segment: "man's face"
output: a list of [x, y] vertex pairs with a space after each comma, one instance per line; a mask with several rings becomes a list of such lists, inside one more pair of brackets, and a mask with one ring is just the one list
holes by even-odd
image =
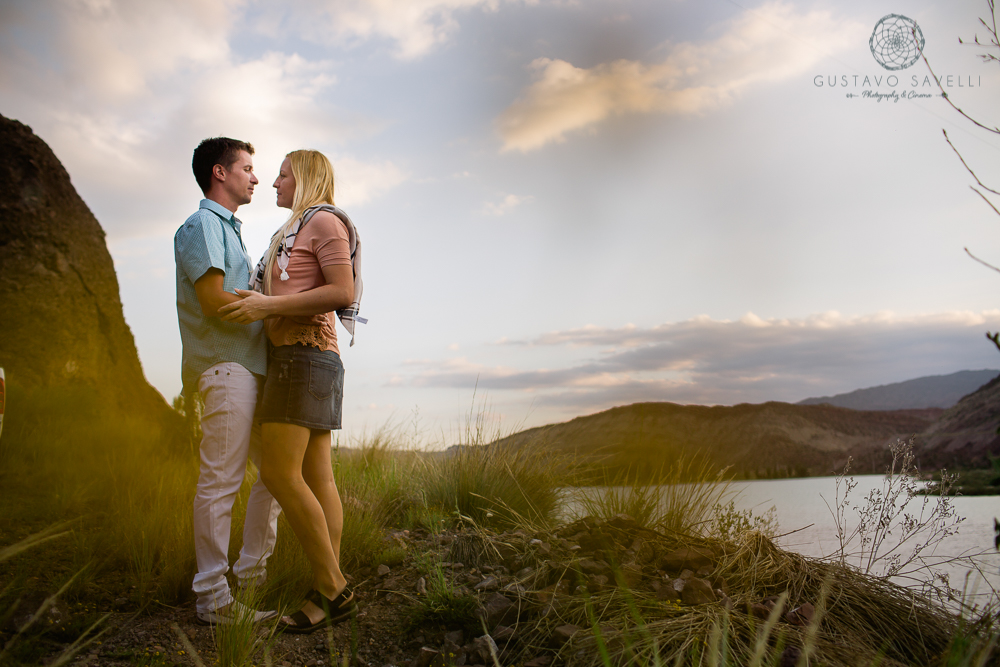
[[250, 203], [255, 185], [259, 182], [253, 172], [252, 156], [245, 151], [240, 151], [239, 156], [226, 172], [224, 187], [227, 193], [233, 200], [241, 205]]

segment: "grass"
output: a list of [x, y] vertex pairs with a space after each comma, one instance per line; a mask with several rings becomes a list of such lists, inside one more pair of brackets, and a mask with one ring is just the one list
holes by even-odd
[[[818, 562], [780, 550], [767, 538], [775, 529], [771, 520], [734, 511], [725, 479], [704, 463], [688, 459], [659, 472], [653, 484], [625, 475], [584, 493], [579, 513], [606, 519], [625, 513], [660, 537], [713, 550], [733, 604], [684, 607], [643, 592], [611, 587], [566, 597], [556, 614], [543, 618], [533, 630], [542, 635], [555, 623], [575, 623], [590, 630], [559, 653], [576, 664], [613, 665], [778, 665], [789, 646], [814, 659], [799, 664], [876, 664], [981, 665], [993, 659], [997, 639], [991, 610], [965, 610], [959, 615], [885, 579], [860, 573], [848, 562]], [[107, 415], [85, 395], [21, 392], [12, 386], [0, 454], [0, 606], [8, 610], [28, 586], [44, 588], [52, 600], [85, 601], [107, 609], [116, 598], [128, 598], [136, 612], [155, 601], [172, 606], [189, 600], [194, 567], [190, 507], [198, 472], [198, 461], [188, 441], [178, 442], [129, 415]], [[502, 435], [482, 413], [470, 419], [458, 445], [445, 452], [418, 452], [401, 429], [386, 427], [351, 445], [334, 447], [332, 463], [345, 510], [343, 568], [348, 573], [384, 563], [393, 566], [413, 557], [387, 537], [390, 530], [464, 528], [462, 535], [516, 529], [528, 536], [554, 530], [567, 486], [575, 482], [573, 462], [550, 457], [542, 447], [496, 445]], [[282, 518], [267, 582], [243, 601], [259, 608], [295, 608], [311, 581], [310, 568], [291, 530]], [[437, 561], [424, 562], [428, 593], [415, 608], [413, 624], [458, 624], [477, 634], [476, 599], [458, 588]], [[91, 613], [63, 631], [3, 636], [5, 661], [31, 665], [63, 649], [73, 653], [98, 631], [100, 614]], [[215, 631], [220, 665], [244, 665], [266, 656], [271, 638], [246, 623]], [[784, 596], [789, 606], [812, 600], [819, 620], [805, 629], [754, 618], [745, 605], [769, 595]], [[237, 558], [247, 496], [255, 472], [250, 470], [235, 505], [230, 558]], [[539, 590], [564, 575], [539, 560]], [[457, 540], [471, 549], [467, 562], [489, 556], [477, 541]]]
[[708, 529], [724, 499], [730, 496], [729, 483], [724, 471], [715, 471], [706, 460], [680, 458], [671, 466], [661, 468], [653, 474], [647, 471], [620, 473], [604, 482], [602, 486], [584, 487], [574, 499], [579, 507], [576, 513], [609, 519], [619, 514], [626, 514], [645, 527], [682, 533], [701, 533]]

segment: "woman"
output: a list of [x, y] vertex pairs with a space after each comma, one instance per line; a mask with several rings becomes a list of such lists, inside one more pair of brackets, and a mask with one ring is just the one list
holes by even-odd
[[331, 467], [331, 429], [340, 429], [343, 375], [333, 315], [334, 310], [349, 308], [349, 316], [357, 312], [351, 242], [357, 239], [348, 217], [334, 207], [334, 170], [325, 156], [317, 151], [299, 150], [286, 155], [275, 183], [277, 206], [292, 209], [288, 221], [276, 232], [256, 274], [260, 292], [236, 290], [243, 299], [220, 309], [225, 321], [248, 323], [266, 318], [265, 329], [271, 344], [267, 378], [255, 418], [261, 422], [262, 452], [260, 473], [265, 485], [281, 505], [313, 568], [314, 586], [301, 610], [282, 620], [286, 632], [305, 633], [348, 619], [357, 613], [357, 605], [339, 565], [343, 512]]

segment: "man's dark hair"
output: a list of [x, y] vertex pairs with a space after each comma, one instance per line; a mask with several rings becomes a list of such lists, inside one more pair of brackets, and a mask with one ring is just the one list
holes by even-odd
[[241, 151], [245, 151], [251, 155], [255, 154], [254, 149], [250, 143], [225, 137], [214, 137], [202, 141], [193, 152], [192, 167], [197, 182], [203, 193], [207, 194], [211, 181], [213, 168], [217, 164], [221, 165], [228, 170], [238, 158]]

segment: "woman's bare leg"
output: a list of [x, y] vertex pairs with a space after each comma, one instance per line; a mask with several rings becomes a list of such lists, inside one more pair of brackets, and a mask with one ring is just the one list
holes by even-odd
[[[315, 588], [326, 597], [331, 599], [346, 587], [347, 582], [339, 568], [339, 562], [330, 538], [330, 530], [323, 506], [303, 477], [303, 469], [307, 453], [312, 448], [310, 430], [300, 426], [282, 423], [263, 423], [262, 428], [262, 441], [261, 474], [265, 485], [281, 506], [313, 569]], [[309, 601], [302, 610], [313, 623], [322, 619], [325, 613]]]
[[340, 545], [343, 527], [343, 508], [332, 470], [331, 451], [331, 435], [329, 431], [314, 431], [309, 441], [302, 467], [302, 476], [322, 507], [325, 515], [332, 548], [339, 566], [340, 560]]

